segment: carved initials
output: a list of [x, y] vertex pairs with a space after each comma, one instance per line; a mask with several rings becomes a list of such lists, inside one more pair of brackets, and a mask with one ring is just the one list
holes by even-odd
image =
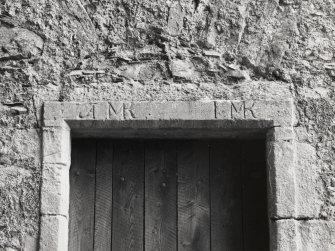
[[254, 102], [251, 103], [251, 105], [247, 105], [245, 100], [237, 103], [231, 102], [231, 117], [232, 119], [237, 118], [242, 118], [247, 119], [247, 114], [250, 114], [252, 118], [256, 118], [254, 111], [252, 110], [254, 106]]
[[135, 117], [134, 113], [131, 108], [132, 108], [132, 103], [111, 102], [110, 102], [109, 105], [109, 119], [113, 119], [122, 120], [122, 119], [127, 120], [134, 119]]

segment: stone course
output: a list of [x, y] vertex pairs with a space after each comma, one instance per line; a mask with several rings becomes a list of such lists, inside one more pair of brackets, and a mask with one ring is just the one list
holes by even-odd
[[247, 100], [249, 101], [206, 101], [208, 102], [190, 101], [184, 102], [180, 101], [170, 102], [103, 102], [81, 103], [69, 102], [65, 103], [55, 102], [49, 102], [45, 104], [44, 113], [44, 120], [45, 126], [57, 126], [62, 123], [62, 120], [153, 120], [206, 120], [210, 119], [225, 120], [262, 120], [273, 121], [273, 126], [292, 126], [294, 121], [293, 102], [287, 101]]

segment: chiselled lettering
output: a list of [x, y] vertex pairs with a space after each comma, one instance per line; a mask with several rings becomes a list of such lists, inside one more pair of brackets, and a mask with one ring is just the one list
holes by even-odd
[[242, 102], [244, 103], [244, 118], [247, 118], [247, 113], [250, 113], [252, 117], [252, 118], [256, 118], [254, 111], [252, 110], [255, 104], [252, 100], [250, 105], [249, 103], [247, 106], [246, 101]]
[[89, 104], [78, 104], [79, 114], [78, 113], [79, 118], [84, 119], [84, 118], [88, 119], [89, 118], [93, 118], [94, 116], [94, 112], [93, 105]]
[[110, 102], [109, 105], [109, 119], [119, 119], [117, 120], [123, 119], [123, 103], [119, 102]]
[[231, 117], [232, 119], [237, 118], [241, 118], [241, 115], [244, 114], [244, 110], [243, 107], [244, 109], [243, 103], [239, 102], [236, 103], [232, 102], [231, 103]]
[[123, 115], [124, 119], [134, 119], [135, 117], [134, 112], [132, 110], [132, 103], [123, 103]]
[[256, 118], [255, 113], [253, 109], [254, 105], [254, 103], [252, 100], [251, 103], [245, 101], [241, 101], [239, 102], [231, 102], [231, 118], [234, 119], [243, 119], [252, 118]]
[[134, 112], [132, 110], [132, 104], [130, 103], [114, 102], [110, 102], [109, 105], [109, 119], [125, 120], [129, 120], [135, 118]]

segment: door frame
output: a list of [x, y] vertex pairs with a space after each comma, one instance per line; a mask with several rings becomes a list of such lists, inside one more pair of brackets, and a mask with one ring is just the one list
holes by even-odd
[[296, 186], [295, 166], [296, 150], [293, 126], [296, 123], [293, 100], [224, 100], [202, 101], [171, 101], [161, 102], [137, 101], [81, 102], [44, 102], [42, 149], [42, 183], [41, 187], [40, 230], [39, 250], [48, 251], [68, 251], [69, 193], [69, 172], [71, 161], [71, 137], [152, 138], [234, 138], [263, 137], [266, 143], [268, 215], [270, 234], [270, 250], [296, 250], [298, 245], [296, 218]]

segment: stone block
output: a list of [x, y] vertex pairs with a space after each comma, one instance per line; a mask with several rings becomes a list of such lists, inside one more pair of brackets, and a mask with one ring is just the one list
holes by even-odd
[[318, 195], [318, 191], [323, 190], [323, 186], [322, 182], [318, 173], [318, 168], [316, 162], [317, 157], [315, 148], [311, 145], [307, 143], [301, 143], [297, 142], [296, 144], [297, 154], [295, 167], [296, 167], [297, 199], [297, 217], [302, 218], [314, 218], [318, 217], [320, 210], [322, 202]]
[[42, 215], [41, 218], [40, 241], [40, 251], [68, 251], [68, 220], [64, 216], [58, 215]]
[[285, 141], [292, 141], [295, 139], [295, 135], [292, 127], [275, 127], [268, 130], [267, 135], [267, 141], [278, 141], [276, 142]]
[[271, 221], [270, 224], [270, 250], [275, 251], [294, 251], [299, 250], [298, 248], [299, 238], [297, 230], [297, 221], [296, 221], [292, 219], [285, 219], [283, 220]]
[[294, 164], [295, 156], [295, 144], [292, 142], [285, 142], [267, 141], [267, 157], [268, 179], [268, 191], [269, 211], [270, 217], [276, 218], [280, 218], [295, 217], [296, 213], [296, 191], [295, 168]]
[[170, 68], [172, 75], [176, 78], [178, 78], [188, 80], [194, 80], [198, 78], [199, 77], [199, 73], [196, 70], [192, 62], [187, 60], [186, 60], [175, 59], [170, 62]]
[[69, 167], [70, 163], [71, 149], [71, 141], [70, 132], [67, 128], [61, 127], [57, 127], [53, 128], [43, 128], [43, 150], [42, 154], [43, 158], [43, 163], [48, 164], [61, 164], [65, 165]]
[[261, 100], [248, 100], [242, 101], [237, 100], [233, 101], [216, 101], [216, 118], [219, 119], [246, 120], [269, 120], [273, 121], [273, 126], [292, 126], [294, 121], [293, 103], [291, 100], [287, 101]]
[[298, 228], [300, 239], [301, 246], [299, 250], [308, 251], [328, 251], [335, 250], [335, 221], [313, 220], [308, 220], [306, 221], [299, 221]]
[[45, 104], [44, 102], [43, 116], [44, 126], [52, 126], [52, 125], [61, 123], [62, 117], [62, 103], [58, 102], [46, 102]]
[[42, 176], [41, 199], [41, 213], [44, 214], [62, 215], [68, 218], [69, 202], [69, 169], [62, 165], [51, 165], [43, 164]]

